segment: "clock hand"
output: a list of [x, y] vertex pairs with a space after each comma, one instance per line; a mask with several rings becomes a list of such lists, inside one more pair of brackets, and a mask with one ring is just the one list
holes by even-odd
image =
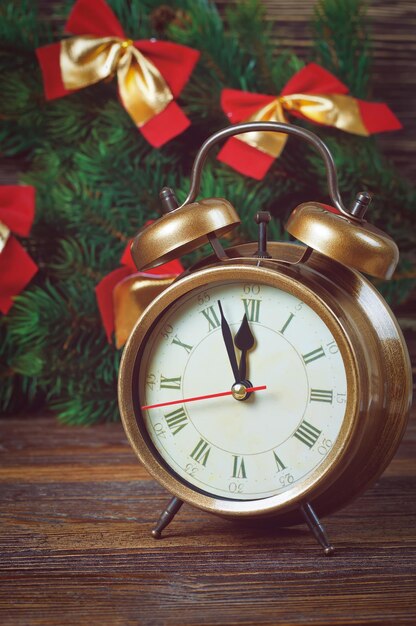
[[255, 340], [247, 320], [247, 315], [245, 314], [242, 321], [241, 325], [234, 338], [234, 344], [241, 352], [239, 367], [239, 372], [240, 380], [245, 380], [246, 376], [246, 359], [247, 351], [251, 350], [254, 346]]
[[235, 382], [239, 382], [240, 380], [239, 370], [235, 353], [234, 343], [230, 328], [228, 323], [224, 315], [222, 307], [220, 300], [218, 300], [218, 304], [221, 316], [221, 328], [224, 341], [230, 363], [234, 376]]
[[[177, 400], [160, 403], [151, 405], [147, 405], [141, 406], [142, 410], [157, 408], [190, 402], [221, 397], [226, 396], [233, 395], [237, 392], [234, 390], [227, 391], [213, 394], [204, 395]], [[259, 391], [267, 389], [266, 384], [261, 386], [251, 387], [245, 387], [245, 393], [250, 393]]]

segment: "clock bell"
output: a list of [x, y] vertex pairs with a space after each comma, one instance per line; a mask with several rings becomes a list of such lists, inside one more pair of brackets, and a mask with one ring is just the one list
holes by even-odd
[[[363, 273], [382, 279], [391, 278], [397, 265], [399, 256], [397, 245], [388, 235], [365, 220], [365, 214], [372, 198], [368, 192], [359, 192], [350, 208], [345, 208], [339, 193], [336, 169], [333, 158], [326, 145], [313, 132], [291, 125], [272, 122], [241, 123], [219, 131], [210, 137], [202, 146], [196, 157], [192, 170], [190, 191], [184, 203], [180, 206], [172, 189], [164, 188], [160, 194], [161, 205], [164, 215], [153, 223], [139, 231], [132, 244], [132, 256], [139, 270], [146, 270], [164, 263], [192, 251], [209, 241], [218, 259], [228, 258], [218, 239], [240, 224], [237, 212], [230, 202], [223, 198], [211, 198], [196, 200], [199, 192], [202, 169], [210, 149], [219, 142], [231, 136], [256, 131], [283, 132], [297, 137], [311, 144], [323, 158], [326, 167], [328, 188], [332, 206], [314, 202], [303, 203], [292, 212], [286, 225], [287, 232], [311, 249], [319, 252], [329, 258]], [[259, 239], [264, 239], [265, 228], [260, 220]]]

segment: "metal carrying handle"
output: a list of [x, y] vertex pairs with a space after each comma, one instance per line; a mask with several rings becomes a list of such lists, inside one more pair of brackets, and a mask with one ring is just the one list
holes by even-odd
[[299, 137], [313, 146], [320, 154], [324, 161], [326, 169], [329, 194], [333, 204], [343, 215], [351, 219], [361, 220], [364, 212], [371, 199], [370, 195], [365, 192], [360, 193], [350, 212], [345, 208], [340, 195], [338, 184], [336, 167], [331, 153], [325, 143], [316, 135], [312, 132], [296, 126], [278, 122], [251, 122], [233, 125], [217, 132], [207, 139], [201, 147], [195, 159], [191, 173], [191, 185], [189, 193], [185, 201], [180, 208], [187, 204], [194, 202], [199, 192], [202, 172], [203, 167], [209, 151], [216, 143], [231, 136], [253, 131], [264, 131], [281, 132]]

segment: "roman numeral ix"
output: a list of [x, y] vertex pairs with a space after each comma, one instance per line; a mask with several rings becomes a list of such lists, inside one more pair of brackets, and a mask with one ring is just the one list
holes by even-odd
[[164, 388], [169, 389], [177, 389], [179, 390], [181, 386], [181, 377], [167, 378], [161, 374], [160, 379], [160, 389]]

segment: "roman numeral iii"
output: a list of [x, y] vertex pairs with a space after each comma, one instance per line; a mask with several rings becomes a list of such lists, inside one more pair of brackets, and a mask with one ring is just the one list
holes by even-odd
[[245, 310], [248, 321], [253, 322], [259, 322], [259, 317], [261, 300], [255, 299], [248, 299], [242, 298]]
[[294, 436], [295, 437], [308, 447], [311, 449], [318, 439], [322, 431], [321, 431], [311, 424], [305, 420], [303, 420], [297, 430], [295, 431]]
[[333, 391], [331, 390], [311, 389], [310, 392], [310, 401], [331, 403], [332, 405], [333, 399]]

